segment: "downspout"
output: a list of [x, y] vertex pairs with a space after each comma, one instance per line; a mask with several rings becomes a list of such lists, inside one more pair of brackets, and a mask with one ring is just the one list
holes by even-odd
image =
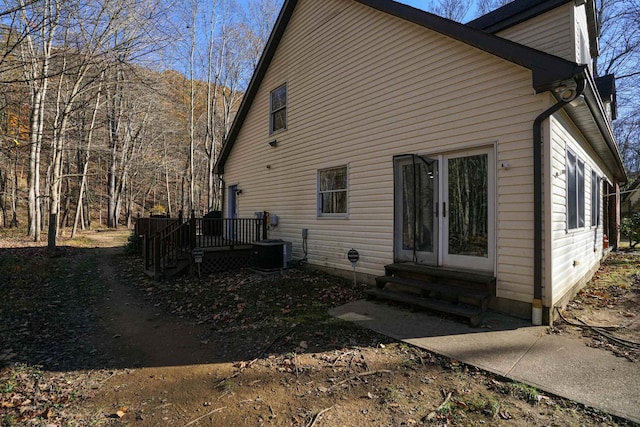
[[578, 97], [584, 91], [585, 85], [584, 79], [576, 79], [577, 86], [567, 97], [566, 92], [560, 93], [560, 100], [555, 104], [543, 112], [534, 120], [533, 129], [534, 181], [534, 296], [532, 304], [532, 325], [542, 325], [542, 287], [543, 283], [542, 276], [542, 250], [543, 238], [542, 234], [543, 214], [542, 168], [542, 125], [544, 121]]

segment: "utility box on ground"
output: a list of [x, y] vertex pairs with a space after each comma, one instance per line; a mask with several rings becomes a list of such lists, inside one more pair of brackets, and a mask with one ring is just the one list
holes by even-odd
[[252, 262], [255, 269], [263, 271], [276, 271], [286, 267], [285, 249], [284, 248], [286, 243], [278, 239], [271, 239], [255, 242], [252, 246]]

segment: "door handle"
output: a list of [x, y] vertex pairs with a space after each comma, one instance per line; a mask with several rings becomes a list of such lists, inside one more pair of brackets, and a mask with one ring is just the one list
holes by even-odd
[[442, 209], [442, 217], [445, 218], [446, 216], [446, 202], [443, 202]]

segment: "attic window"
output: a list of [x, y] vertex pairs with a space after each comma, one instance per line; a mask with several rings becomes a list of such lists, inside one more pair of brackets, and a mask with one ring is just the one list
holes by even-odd
[[287, 85], [285, 84], [273, 90], [270, 94], [270, 133], [274, 133], [282, 130], [286, 130], [287, 126]]

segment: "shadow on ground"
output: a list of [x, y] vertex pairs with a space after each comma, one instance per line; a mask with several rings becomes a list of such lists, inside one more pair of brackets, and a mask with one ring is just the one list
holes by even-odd
[[[329, 315], [328, 310], [363, 298], [366, 285], [355, 285], [351, 281], [314, 272], [292, 269], [278, 276], [265, 276], [246, 270], [220, 274], [201, 279], [186, 277], [172, 281], [155, 282], [142, 274], [142, 262], [138, 257], [125, 254], [122, 247], [108, 247], [107, 233], [98, 233], [92, 237], [102, 247], [90, 248], [61, 247], [56, 257], [50, 257], [43, 247], [0, 249], [0, 347], [0, 364], [20, 362], [53, 371], [193, 365], [255, 359], [270, 354], [286, 354], [292, 352], [319, 352], [355, 346], [374, 346], [394, 340]], [[486, 331], [486, 326], [496, 330], [523, 327], [522, 322], [490, 323], [480, 328], [471, 328], [460, 322], [440, 322], [441, 318], [434, 316], [429, 329], [407, 322], [402, 338], [472, 334]], [[401, 316], [408, 311], [392, 310]]]
[[172, 282], [156, 283], [141, 274], [141, 259], [124, 254], [122, 248], [87, 248], [61, 247], [53, 258], [43, 247], [0, 249], [0, 353], [0, 366], [18, 363], [37, 365], [48, 371], [175, 366], [248, 360], [272, 353], [293, 351], [302, 344], [306, 349], [320, 351], [349, 345], [370, 346], [387, 338], [326, 315], [327, 308], [338, 305], [360, 294], [348, 281], [296, 271], [279, 278], [264, 278], [245, 271], [225, 274], [201, 280], [185, 278]]

